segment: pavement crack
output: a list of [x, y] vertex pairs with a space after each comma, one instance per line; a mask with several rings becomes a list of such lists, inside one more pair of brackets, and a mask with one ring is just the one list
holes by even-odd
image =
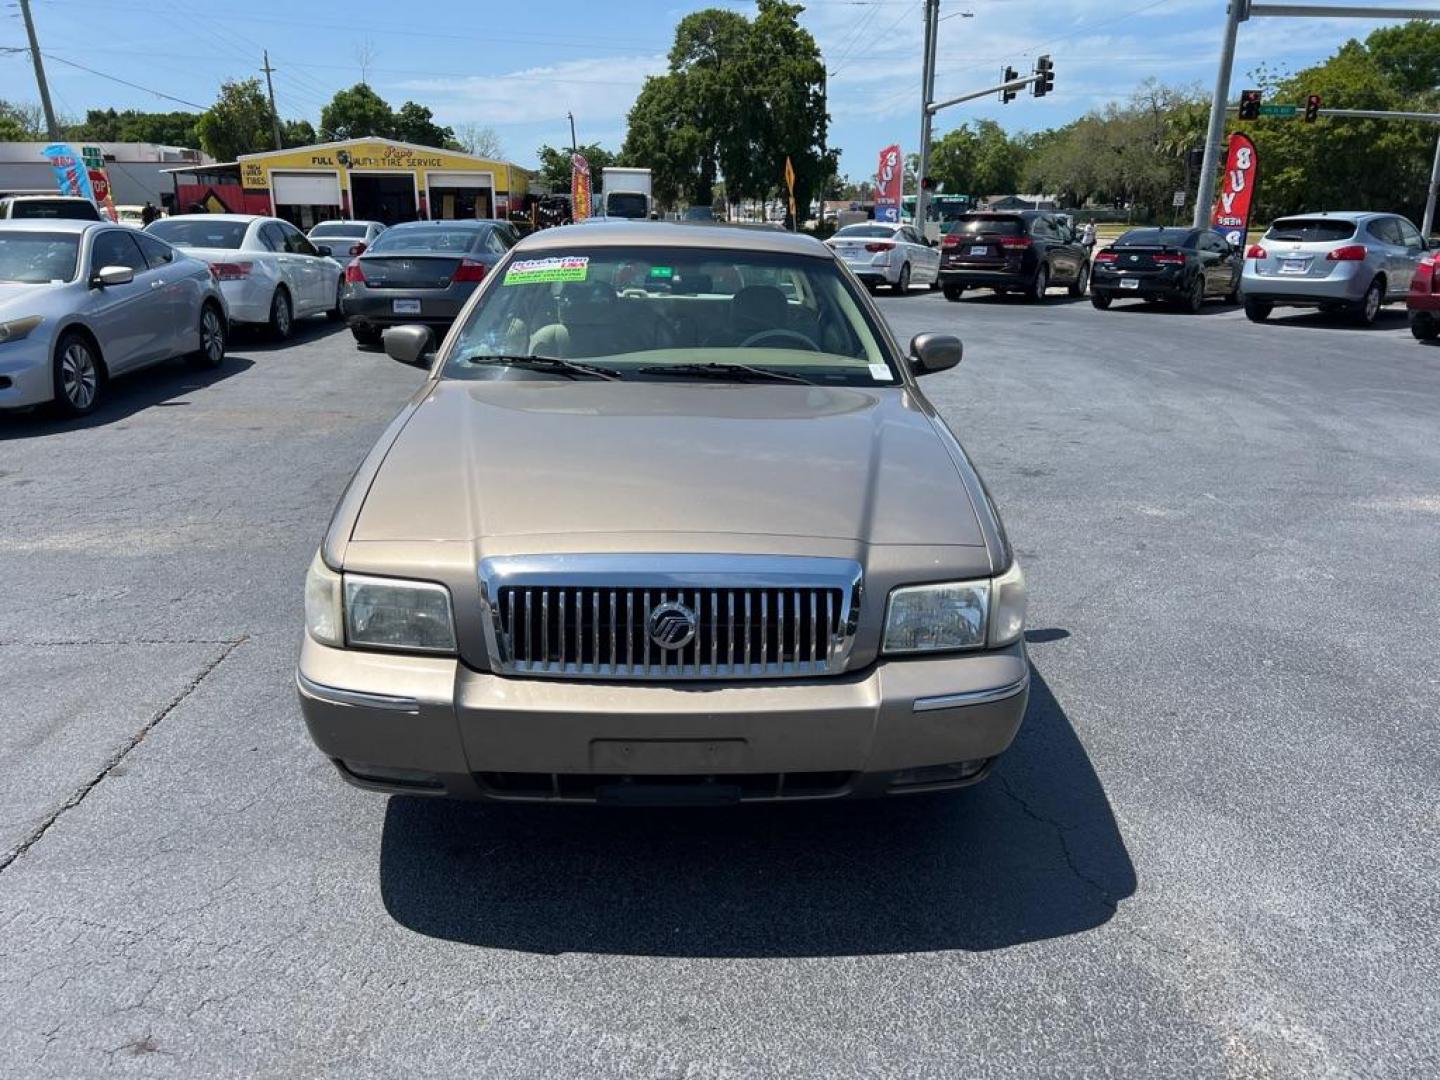
[[997, 773], [995, 778], [1006, 795], [1019, 806], [1023, 813], [1034, 821], [1050, 827], [1055, 831], [1064, 860], [1072, 875], [1089, 887], [1112, 915], [1118, 912], [1118, 901], [1103, 884], [1085, 872], [1078, 864], [1069, 843], [1067, 827], [1035, 810], [1026, 800], [1013, 789], [1007, 777], [1002, 773]]
[[94, 777], [72, 793], [68, 799], [46, 817], [11, 851], [0, 857], [0, 873], [4, 872], [35, 845], [64, 814], [78, 806], [157, 726], [177, 708], [242, 644], [248, 640], [247, 635], [226, 642], [223, 650], [194, 676], [108, 759]]

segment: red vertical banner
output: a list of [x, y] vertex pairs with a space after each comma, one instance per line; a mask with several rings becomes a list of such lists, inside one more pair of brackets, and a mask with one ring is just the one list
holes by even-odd
[[876, 177], [875, 220], [898, 222], [900, 217], [903, 177], [903, 162], [900, 145], [896, 144], [885, 148], [880, 153]]
[[591, 171], [586, 158], [577, 153], [572, 155], [572, 220], [576, 222], [584, 221], [592, 215]]
[[1212, 215], [1212, 228], [1223, 233], [1234, 246], [1245, 246], [1258, 178], [1258, 153], [1249, 136], [1236, 132], [1230, 136], [1225, 175]]
[[112, 196], [107, 171], [102, 168], [92, 168], [88, 168], [88, 174], [90, 179], [95, 201], [104, 212], [114, 221], [118, 222], [119, 218]]

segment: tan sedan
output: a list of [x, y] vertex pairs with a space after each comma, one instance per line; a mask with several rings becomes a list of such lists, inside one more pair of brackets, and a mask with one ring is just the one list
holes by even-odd
[[428, 364], [429, 377], [387, 429], [346, 490], [306, 581], [307, 626], [296, 681], [312, 738], [348, 781], [373, 790], [508, 800], [667, 803], [828, 798], [934, 790], [976, 782], [1011, 742], [1025, 711], [1030, 675], [1022, 636], [1025, 584], [993, 505], [960, 446], [915, 382], [960, 362], [961, 344], [951, 336], [921, 334], [902, 351], [852, 274], [817, 240], [775, 232], [650, 222], [551, 229], [522, 240], [487, 278], [433, 357], [429, 330], [407, 326], [386, 332], [386, 349], [395, 359]]

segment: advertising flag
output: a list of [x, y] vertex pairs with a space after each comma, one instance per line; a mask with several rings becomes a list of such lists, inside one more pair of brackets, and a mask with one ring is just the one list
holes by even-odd
[[94, 195], [88, 171], [82, 158], [68, 144], [54, 143], [44, 148], [41, 155], [48, 159], [54, 170], [59, 194], [83, 197], [94, 201]]
[[578, 153], [572, 155], [572, 220], [576, 222], [584, 221], [592, 215], [592, 199], [590, 167], [586, 158]]
[[1233, 246], [1245, 246], [1258, 178], [1258, 157], [1255, 146], [1248, 136], [1238, 132], [1231, 135], [1228, 149], [1226, 169], [1219, 195], [1212, 213], [1212, 228], [1224, 234]]
[[900, 145], [896, 144], [883, 149], [880, 153], [876, 177], [876, 197], [875, 220], [891, 222], [898, 222], [900, 217], [903, 177], [903, 162]]

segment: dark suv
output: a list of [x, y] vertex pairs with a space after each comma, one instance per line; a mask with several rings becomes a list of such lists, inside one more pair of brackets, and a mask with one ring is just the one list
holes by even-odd
[[1021, 290], [1032, 301], [1042, 300], [1049, 286], [1066, 285], [1071, 296], [1083, 296], [1088, 285], [1089, 269], [1086, 250], [1078, 241], [1072, 228], [1047, 211], [1023, 211], [1007, 213], [967, 213], [947, 225], [942, 240], [940, 282], [947, 300], [959, 300], [965, 288], [990, 287], [998, 293]]

